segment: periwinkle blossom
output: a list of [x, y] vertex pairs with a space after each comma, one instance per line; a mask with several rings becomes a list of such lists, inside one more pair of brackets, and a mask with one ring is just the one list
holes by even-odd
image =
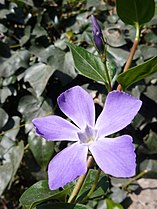
[[105, 42], [104, 44], [104, 40], [103, 36], [102, 31], [98, 23], [96, 18], [92, 15], [92, 29], [94, 41], [97, 48], [99, 52], [103, 54], [104, 52], [104, 48], [105, 48], [104, 46]]
[[71, 141], [76, 142], [64, 149], [51, 160], [48, 167], [48, 181], [50, 189], [53, 190], [63, 186], [77, 178], [79, 176], [87, 172], [87, 156], [89, 151], [93, 156], [94, 160], [104, 173], [117, 177], [130, 177], [135, 175], [136, 162], [136, 158], [132, 141], [132, 137], [128, 135], [124, 135], [113, 138], [109, 137], [113, 133], [117, 132], [125, 127], [130, 123], [137, 113], [141, 106], [142, 102], [136, 98], [126, 93], [118, 91], [112, 91], [107, 96], [104, 108], [95, 123], [95, 109], [92, 97], [82, 88], [76, 85], [75, 87], [71, 88], [63, 93], [58, 98], [58, 104], [63, 113], [73, 121], [72, 123], [58, 116], [49, 116], [33, 119], [33, 123], [37, 134], [46, 139], [52, 141]]

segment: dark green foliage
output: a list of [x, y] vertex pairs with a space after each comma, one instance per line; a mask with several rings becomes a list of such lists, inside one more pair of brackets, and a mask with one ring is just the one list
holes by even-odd
[[[122, 133], [131, 134], [134, 140], [137, 156], [137, 174], [145, 169], [149, 170], [149, 177], [156, 178], [157, 162], [157, 95], [157, 74], [153, 74], [156, 70], [157, 61], [155, 57], [157, 53], [157, 16], [154, 12], [154, 0], [117, 0], [117, 8], [118, 16], [115, 12], [115, 4], [104, 3], [107, 1], [80, 0], [82, 1], [70, 0], [41, 1], [33, 0], [16, 0], [8, 1], [0, 1], [0, 197], [0, 208], [20, 209], [22, 203], [23, 209], [33, 208], [38, 209], [86, 209], [106, 207], [123, 209], [120, 204], [127, 197], [127, 192], [121, 189], [126, 180], [120, 179], [116, 185], [113, 179], [105, 176], [102, 172], [98, 185], [89, 199], [85, 197], [94, 182], [97, 169], [91, 169], [77, 198], [79, 203], [75, 204], [64, 203], [70, 195], [74, 182], [68, 185], [62, 190], [50, 191], [47, 184], [47, 176], [46, 172], [49, 161], [53, 156], [67, 146], [68, 143], [48, 142], [35, 135], [32, 123], [32, 118], [55, 114], [61, 115], [56, 100], [60, 93], [72, 86], [78, 85], [82, 86], [96, 98], [96, 109], [98, 114], [102, 108], [102, 104], [106, 95], [106, 89], [103, 84], [108, 82], [99, 57], [93, 45], [90, 14], [95, 15], [99, 22], [106, 42], [107, 55], [107, 65], [114, 90], [117, 86], [116, 78], [129, 93], [143, 100], [143, 106], [136, 118]], [[122, 70], [129, 54], [135, 34], [134, 27], [130, 26], [137, 23], [143, 26], [140, 42], [132, 63], [132, 67], [128, 72], [119, 74]]]

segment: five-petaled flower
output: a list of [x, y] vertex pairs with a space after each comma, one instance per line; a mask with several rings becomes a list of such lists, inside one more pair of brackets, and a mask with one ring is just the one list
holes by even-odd
[[93, 99], [85, 90], [78, 86], [76, 86], [61, 94], [58, 98], [58, 104], [63, 113], [71, 119], [74, 124], [58, 116], [49, 116], [33, 119], [33, 123], [36, 129], [36, 133], [48, 140], [55, 141], [61, 141], [65, 140], [70, 141], [77, 141], [66, 148], [54, 157], [50, 162], [48, 168], [48, 180], [50, 189], [53, 190], [63, 186], [72, 181], [79, 176], [86, 173], [87, 169], [87, 159], [88, 151], [90, 151], [99, 167], [106, 173], [118, 177], [132, 177], [135, 173], [136, 164], [135, 161], [136, 157], [134, 151], [134, 147], [132, 143], [132, 137], [128, 135], [124, 135], [113, 138], [107, 136], [119, 131], [131, 123], [132, 119], [134, 118], [141, 106], [142, 102], [136, 98], [126, 93], [117, 91], [112, 91], [107, 95], [105, 105], [103, 110], [95, 123], [95, 109]]

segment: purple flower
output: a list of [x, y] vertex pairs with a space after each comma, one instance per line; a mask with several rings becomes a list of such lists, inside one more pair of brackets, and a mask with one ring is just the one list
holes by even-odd
[[92, 29], [94, 41], [96, 46], [99, 52], [100, 51], [103, 55], [104, 51], [104, 41], [101, 28], [100, 27], [95, 17], [92, 15]]
[[87, 157], [88, 151], [90, 151], [99, 167], [106, 173], [118, 177], [130, 177], [134, 175], [136, 166], [135, 159], [134, 147], [132, 143], [132, 137], [128, 135], [124, 135], [114, 138], [106, 137], [124, 128], [130, 123], [137, 113], [141, 106], [142, 102], [136, 98], [123, 92], [113, 91], [108, 94], [104, 108], [96, 122], [95, 121], [95, 109], [93, 99], [85, 90], [78, 86], [76, 86], [62, 93], [58, 98], [58, 104], [63, 113], [71, 119], [74, 124], [58, 116], [48, 116], [34, 119], [33, 123], [36, 129], [37, 134], [48, 140], [55, 141], [73, 141], [76, 142], [66, 148], [54, 157], [50, 162], [48, 168], [48, 180], [50, 189], [53, 190], [62, 187], [87, 171]]

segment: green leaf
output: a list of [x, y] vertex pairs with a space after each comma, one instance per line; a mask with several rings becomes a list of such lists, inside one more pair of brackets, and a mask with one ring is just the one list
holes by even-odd
[[38, 98], [41, 94], [42, 94], [46, 86], [49, 79], [53, 73], [54, 71], [50, 66], [43, 63], [39, 63], [35, 64], [26, 70], [24, 79], [26, 83], [27, 80], [33, 88]]
[[119, 75], [117, 78], [117, 81], [121, 84], [123, 89], [125, 90], [126, 89], [133, 84], [151, 75], [156, 72], [157, 72], [157, 56], [143, 63], [142, 64], [132, 68], [127, 71], [120, 74]]
[[51, 191], [48, 186], [48, 184], [47, 180], [41, 180], [33, 185], [28, 189], [24, 192], [20, 198], [20, 202], [23, 207], [27, 209], [31, 209], [37, 205], [41, 203], [51, 199], [58, 200], [63, 199], [64, 195], [65, 197], [66, 195], [71, 188], [73, 186], [67, 186], [66, 189], [62, 190], [63, 191], [57, 190]]
[[38, 136], [32, 131], [30, 133], [29, 131], [28, 139], [29, 147], [31, 150], [35, 159], [37, 162], [41, 167], [41, 169], [45, 171], [50, 160], [54, 152], [54, 142], [45, 140], [45, 139]]
[[0, 165], [0, 195], [1, 195], [9, 183], [10, 181], [10, 185], [9, 185], [10, 187], [13, 179], [21, 162], [24, 152], [24, 145], [22, 141], [17, 144], [5, 136], [4, 136], [1, 141], [0, 146], [0, 156], [3, 157], [2, 165]]
[[121, 20], [127, 24], [134, 25], [138, 24], [141, 25], [150, 21], [154, 14], [155, 8], [155, 4], [154, 0], [126, 0], [117, 0], [116, 3], [117, 11], [118, 15], [121, 19]]
[[28, 95], [21, 97], [18, 107], [18, 110], [22, 115], [26, 121], [27, 123], [25, 127], [26, 127], [27, 131], [31, 130], [33, 128], [32, 119], [37, 118], [35, 117], [45, 116], [49, 114], [52, 114], [52, 109], [51, 107], [43, 97], [41, 97], [37, 98], [31, 95]]
[[5, 163], [6, 164], [0, 166], [0, 196], [1, 196], [8, 184], [12, 176], [12, 166], [10, 162], [9, 162]]
[[149, 154], [157, 154], [157, 134], [151, 130], [150, 130], [148, 135], [146, 135], [145, 139], [144, 137], [144, 142], [146, 146], [149, 151]]
[[8, 97], [12, 95], [12, 93], [10, 89], [11, 88], [9, 88], [5, 86], [1, 88], [0, 91], [0, 96], [1, 94], [0, 99], [0, 103], [2, 103], [3, 104], [6, 100]]
[[140, 165], [140, 170], [141, 172], [145, 170], [146, 170], [150, 171], [146, 174], [144, 175], [154, 178], [156, 178], [157, 170], [157, 160], [155, 159], [147, 159], [143, 161], [142, 162]]
[[19, 131], [20, 127], [20, 117], [16, 116], [12, 116], [14, 117], [10, 118], [6, 126], [5, 125], [5, 130], [8, 130], [5, 132], [5, 136], [6, 136], [11, 139], [15, 141], [16, 139], [16, 137]]
[[[78, 199], [79, 201], [83, 199], [88, 193], [93, 185], [94, 182], [97, 175], [98, 171], [93, 169], [90, 169], [82, 186], [80, 191], [78, 195]], [[108, 183], [107, 178], [104, 173], [101, 173], [100, 178], [100, 180], [99, 180], [97, 185], [94, 191], [90, 197], [91, 198], [96, 198], [96, 197], [104, 195], [108, 188]]]
[[117, 203], [116, 203], [110, 199], [106, 199], [105, 202], [106, 200], [106, 208], [109, 209], [123, 209], [123, 206], [121, 204]]
[[0, 110], [0, 131], [7, 122], [9, 117], [7, 113], [5, 111], [5, 109], [4, 111], [1, 107]]
[[104, 65], [99, 57], [96, 56], [92, 54], [83, 48], [80, 47], [70, 43], [67, 43], [67, 44], [69, 47], [73, 56], [74, 64], [75, 64], [75, 68], [79, 71], [85, 76], [98, 82], [100, 82], [107, 83], [106, 74], [105, 75]]
[[16, 71], [17, 70], [21, 67], [27, 68], [28, 66], [29, 59], [30, 57], [30, 53], [26, 50], [22, 49], [20, 50], [19, 50], [15, 52], [13, 52], [11, 57], [7, 59], [4, 59], [3, 63], [1, 65], [0, 71], [0, 75], [3, 77], [8, 77], [14, 74]]
[[64, 203], [56, 203], [58, 202], [55, 203], [45, 204], [38, 206], [37, 205], [37, 209], [91, 209], [90, 207], [86, 205], [78, 204], [74, 205], [76, 204]]

